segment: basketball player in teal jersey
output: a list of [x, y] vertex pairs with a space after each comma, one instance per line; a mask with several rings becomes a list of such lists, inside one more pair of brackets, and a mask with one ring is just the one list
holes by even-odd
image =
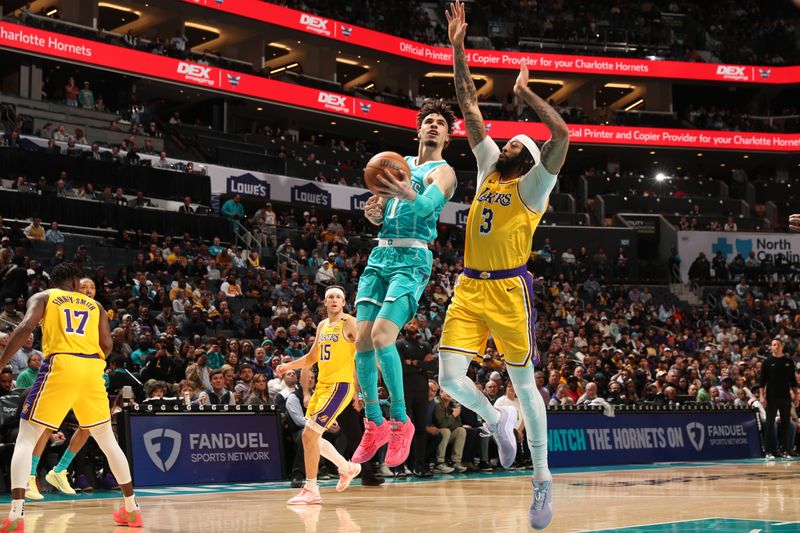
[[[394, 179], [386, 175], [379, 175], [377, 186], [379, 195], [370, 198], [365, 207], [365, 215], [372, 224], [383, 225], [379, 233], [378, 246], [373, 249], [359, 282], [356, 300], [357, 330], [356, 368], [365, 403], [365, 434], [351, 461], [362, 463], [370, 460], [379, 448], [388, 442], [385, 464], [391, 467], [399, 466], [407, 459], [415, 429], [406, 412], [402, 376], [402, 365], [395, 344], [399, 331], [415, 314], [419, 300], [429, 280], [432, 267], [432, 254], [427, 245], [436, 238], [439, 214], [454, 192], [456, 184], [455, 173], [442, 157], [442, 152], [449, 142], [449, 137], [455, 118], [451, 109], [442, 102], [431, 102], [424, 105], [417, 115], [419, 146], [417, 156], [405, 156], [412, 175], [402, 172], [402, 179]], [[390, 421], [384, 420], [378, 401], [378, 364], [390, 396]]]

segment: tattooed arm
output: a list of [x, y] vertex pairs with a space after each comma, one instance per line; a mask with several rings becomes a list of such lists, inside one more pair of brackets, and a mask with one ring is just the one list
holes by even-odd
[[536, 113], [542, 122], [550, 129], [551, 137], [543, 146], [541, 150], [541, 163], [547, 171], [553, 174], [558, 174], [564, 164], [569, 144], [569, 131], [567, 125], [555, 109], [528, 88], [528, 67], [523, 61], [514, 89], [514, 93], [528, 104]]
[[465, 6], [457, 0], [450, 7], [446, 14], [449, 38], [453, 48], [454, 74], [454, 83], [458, 101], [464, 120], [464, 124], [470, 147], [473, 148], [481, 142], [486, 136], [486, 131], [483, 119], [478, 105], [477, 92], [468, 67], [464, 45], [467, 25], [465, 21]]

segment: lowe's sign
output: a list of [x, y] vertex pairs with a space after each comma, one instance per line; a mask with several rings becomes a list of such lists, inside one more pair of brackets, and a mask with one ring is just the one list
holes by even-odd
[[739, 254], [746, 260], [751, 253], [760, 261], [769, 260], [773, 261], [780, 256], [785, 262], [800, 262], [800, 234], [778, 233], [713, 232], [704, 231], [678, 231], [678, 251], [681, 258], [681, 272], [683, 280], [688, 280], [688, 271], [693, 261], [698, 257], [702, 251], [710, 262], [719, 251], [729, 264]]

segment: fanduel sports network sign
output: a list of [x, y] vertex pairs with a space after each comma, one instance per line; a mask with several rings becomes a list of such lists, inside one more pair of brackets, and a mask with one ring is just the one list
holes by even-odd
[[277, 415], [257, 413], [238, 414], [234, 413], [218, 414], [170, 414], [144, 415], [129, 414], [129, 440], [134, 482], [139, 486], [193, 483], [260, 481], [275, 481], [282, 479], [282, 464], [278, 428], [279, 420]]
[[[466, 50], [468, 64], [473, 67], [518, 70], [521, 62], [525, 61], [531, 69], [542, 72], [566, 73], [715, 81], [720, 82], [741, 82], [761, 84], [785, 84], [800, 83], [800, 67], [750, 66], [671, 61], [660, 61], [620, 58], [481, 50]], [[181, 0], [187, 3], [198, 5], [298, 31], [304, 32], [434, 65], [452, 66], [452, 55], [450, 47], [431, 46], [335, 20], [287, 8], [259, 0]]]
[[[409, 109], [261, 77], [193, 63], [153, 54], [59, 34], [0, 21], [0, 47], [46, 56], [58, 60], [67, 60], [133, 74], [306, 109], [346, 116], [377, 124], [415, 129], [417, 111]], [[735, 132], [570, 124], [571, 142], [581, 144], [618, 145], [760, 151], [800, 152], [800, 134], [779, 134], [748, 132]], [[486, 129], [496, 140], [509, 139], [518, 134], [525, 134], [540, 141], [547, 140], [551, 136], [546, 126], [540, 123], [500, 121], [487, 121]], [[467, 134], [462, 127], [457, 127], [453, 134], [459, 138]]]
[[594, 466], [620, 464], [731, 459], [757, 457], [762, 453], [755, 413], [749, 411], [709, 412], [619, 413], [614, 417], [607, 417], [598, 413], [553, 413], [548, 416], [548, 448], [551, 467]]
[[724, 256], [728, 264], [739, 254], [746, 260], [752, 251], [760, 262], [769, 259], [774, 261], [777, 256], [781, 256], [784, 261], [797, 264], [800, 260], [800, 235], [789, 233], [757, 233], [735, 232], [683, 231], [678, 231], [678, 250], [681, 260], [681, 271], [682, 279], [688, 280], [688, 272], [692, 263], [702, 251], [710, 263], [718, 251]]

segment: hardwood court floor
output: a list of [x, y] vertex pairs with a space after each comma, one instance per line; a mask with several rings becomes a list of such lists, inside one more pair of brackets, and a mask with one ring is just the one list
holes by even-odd
[[[361, 487], [358, 482], [344, 493], [336, 493], [332, 486], [323, 486], [323, 505], [291, 510], [284, 503], [296, 491], [284, 488], [286, 484], [241, 484], [221, 486], [146, 488], [139, 493], [146, 526], [142, 531], [165, 533], [261, 532], [336, 533], [405, 533], [530, 532], [525, 516], [530, 499], [529, 472], [512, 472], [504, 475], [462, 476], [443, 476], [432, 481], [395, 481], [380, 487]], [[800, 532], [800, 461], [747, 460], [713, 463], [639, 466], [555, 472], [554, 520], [547, 531], [560, 532], [597, 531], [656, 532]], [[132, 532], [127, 528], [114, 526], [109, 515], [121, 501], [113, 492], [70, 498], [48, 495], [47, 501], [26, 504], [26, 532]]]

